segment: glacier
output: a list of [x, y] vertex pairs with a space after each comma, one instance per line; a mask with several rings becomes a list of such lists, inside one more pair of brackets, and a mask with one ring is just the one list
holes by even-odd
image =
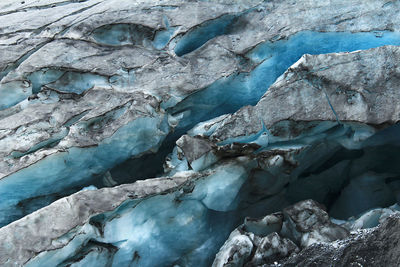
[[[165, 110], [173, 117], [177, 117], [179, 122], [174, 128], [178, 136], [199, 122], [217, 116], [235, 111], [244, 105], [254, 104], [258, 101], [268, 88], [289, 66], [295, 62], [304, 54], [317, 54], [342, 51], [351, 51], [370, 48], [388, 44], [399, 44], [400, 38], [399, 33], [383, 32], [361, 33], [334, 33], [301, 32], [284, 41], [262, 43], [250, 51], [247, 56], [257, 66], [249, 73], [232, 74], [228, 77], [218, 79], [212, 84], [204, 89], [189, 95], [176, 105]], [[130, 71], [107, 78], [96, 74], [71, 72], [46, 68], [42, 68], [28, 76], [28, 80], [32, 85], [32, 93], [38, 93], [44, 85], [48, 88], [56, 88], [56, 92], [65, 93], [81, 94], [94, 86], [105, 87], [119, 85], [123, 88], [130, 87], [134, 81], [134, 72]], [[128, 153], [121, 159], [115, 159], [114, 163], [107, 165], [103, 163], [91, 162], [95, 157], [83, 156], [81, 160], [86, 161], [88, 166], [105, 165], [101, 169], [84, 174], [73, 175], [80, 184], [74, 182], [66, 183], [60, 188], [54, 187], [51, 192], [43, 193], [32, 188], [32, 193], [26, 192], [13, 196], [13, 203], [19, 203], [23, 200], [22, 195], [26, 194], [26, 199], [36, 198], [46, 194], [58, 195], [60, 191], [69, 190], [73, 187], [90, 185], [93, 173], [100, 174], [132, 156], [138, 155], [149, 150], [149, 148], [135, 153]], [[42, 174], [33, 174], [25, 170], [16, 176], [22, 178], [6, 178], [12, 182], [3, 182], [8, 184], [27, 179], [38, 179]], [[63, 164], [54, 164], [54, 179], [60, 180], [67, 179], [60, 174], [64, 172]], [[186, 38], [188, 43], [196, 31], [201, 31], [196, 36], [204, 32], [203, 28], [217, 27], [221, 24], [214, 26], [214, 22], [206, 26], [202, 25], [189, 33]], [[14, 210], [14, 214], [24, 215], [34, 210], [28, 208], [28, 212]], [[17, 215], [9, 215], [11, 220], [4, 219], [3, 225], [17, 218]], [[150, 147], [158, 148], [160, 140]], [[9, 185], [4, 187], [5, 191], [11, 192]], [[114, 27], [107, 27], [107, 32], [113, 31]], [[172, 137], [169, 143], [173, 143], [177, 137]], [[4, 193], [4, 197], [10, 201], [9, 196]], [[51, 138], [45, 143], [54, 143]], [[103, 41], [111, 46], [116, 44]], [[226, 21], [226, 17], [216, 19]], [[168, 133], [166, 128], [160, 131]], [[128, 142], [140, 142], [133, 139]], [[102, 37], [105, 29], [101, 28]], [[279, 65], [275, 62], [279, 57]], [[43, 206], [50, 202], [44, 201]], [[32, 151], [36, 148], [31, 148], [27, 151]], [[98, 152], [108, 154], [108, 151]], [[10, 213], [4, 208], [4, 213]], [[13, 209], [8, 202], [6, 205]], [[115, 31], [122, 31], [118, 27]], [[229, 17], [230, 24], [233, 18]], [[43, 187], [39, 182], [38, 187]], [[184, 41], [180, 40], [177, 45]], [[30, 176], [24, 179], [23, 176]]]
[[[388, 151], [386, 143], [395, 144], [397, 125], [381, 130], [364, 124], [348, 122], [305, 122], [297, 124], [279, 121], [268, 131], [274, 141], [264, 144], [254, 143], [255, 137], [239, 142], [212, 143], [212, 138], [230, 117], [224, 116], [218, 120], [202, 123], [193, 129], [196, 135], [177, 142], [176, 155], [171, 157], [171, 161], [182, 160], [186, 162], [186, 168], [177, 172], [172, 177], [154, 179], [148, 186], [149, 180], [139, 181], [134, 184], [98, 190], [81, 191], [65, 199], [61, 199], [46, 207], [3, 228], [0, 232], [6, 235], [15, 227], [25, 230], [24, 236], [31, 236], [32, 229], [22, 225], [32, 225], [31, 220], [44, 220], [37, 227], [54, 221], [45, 214], [53, 213], [54, 209], [65, 211], [58, 205], [70, 207], [72, 214], [83, 212], [80, 207], [88, 207], [86, 201], [100, 201], [100, 210], [86, 210], [85, 215], [72, 216], [74, 226], [70, 225], [43, 242], [40, 246], [53, 248], [39, 249], [40, 253], [25, 264], [29, 266], [44, 266], [53, 264], [83, 266], [89, 263], [99, 266], [110, 264], [115, 266], [136, 264], [140, 266], [169, 265], [175, 264], [185, 266], [201, 265], [206, 266], [212, 263], [213, 257], [232, 229], [248, 216], [257, 217], [283, 209], [301, 199], [313, 198], [319, 200], [332, 209], [346, 197], [346, 188], [352, 188], [352, 183], [368, 180], [350, 179], [360, 173], [370, 173], [369, 168], [377, 173], [374, 179], [397, 183], [391, 178], [398, 169], [392, 162], [391, 175], [384, 174], [389, 169], [379, 170], [380, 162], [370, 163], [380, 158], [386, 163], [385, 153], [369, 155], [368, 151], [382, 148]], [[344, 201], [355, 206], [345, 205], [338, 214], [347, 218], [351, 216], [356, 217], [372, 208], [392, 205], [396, 200], [396, 190], [392, 185], [388, 191], [376, 191], [375, 187], [370, 187], [378, 197], [372, 197], [368, 190], [365, 195], [367, 202]], [[198, 171], [191, 170], [191, 163], [210, 153], [215, 155], [214, 164], [202, 166]], [[368, 57], [368, 53], [383, 54], [396, 48], [389, 47], [363, 52], [356, 52], [359, 58]], [[357, 229], [350, 224], [359, 225], [369, 216], [363, 214], [357, 222], [335, 220], [353, 230]], [[152, 193], [153, 190], [163, 190], [163, 179], [171, 181], [176, 187], [165, 189], [165, 193]], [[217, 123], [213, 132], [205, 135], [204, 126]], [[104, 194], [114, 196], [118, 200], [103, 199]], [[9, 244], [20, 244], [13, 235]], [[107, 210], [102, 211], [102, 202], [107, 202]], [[382, 197], [391, 197], [386, 202], [380, 202]], [[152, 256], [152, 249], [157, 251], [157, 257]], [[197, 141], [209, 144], [194, 145]], [[266, 131], [266, 124], [262, 125], [262, 132]], [[348, 54], [344, 53], [342, 58], [347, 60]], [[299, 64], [297, 68], [303, 72], [303, 67]], [[334, 197], [341, 192], [345, 196]], [[339, 104], [336, 111], [341, 114]], [[33, 236], [30, 242], [37, 242]], [[239, 111], [231, 116], [239, 116]], [[338, 181], [337, 177], [341, 177], [344, 181]], [[325, 103], [331, 114], [330, 106]], [[169, 166], [174, 169], [173, 161]], [[28, 256], [33, 252], [25, 251]], [[377, 225], [372, 221], [367, 224]], [[11, 258], [10, 253], [4, 257]], [[391, 140], [384, 136], [392, 136]], [[65, 223], [58, 224], [64, 227]]]
[[[397, 241], [395, 229], [399, 219], [400, 171], [397, 165], [399, 141], [399, 107], [395, 99], [399, 98], [400, 21], [398, 15], [400, 4], [396, 1], [355, 1], [351, 5], [346, 1], [237, 1], [126, 1], [108, 0], [58, 1], [45, 0], [17, 2], [6, 0], [0, 4], [0, 154], [0, 256], [1, 266], [276, 266], [311, 265], [314, 259], [321, 267], [333, 263], [343, 266], [381, 262], [389, 266], [397, 263], [396, 244], [388, 239], [392, 234]], [[371, 240], [380, 235], [383, 241], [360, 245], [361, 241]], [[363, 248], [373, 252], [364, 255]]]

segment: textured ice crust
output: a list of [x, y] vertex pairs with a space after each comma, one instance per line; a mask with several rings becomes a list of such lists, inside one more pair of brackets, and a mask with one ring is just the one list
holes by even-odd
[[[321, 205], [311, 200], [305, 200], [288, 207], [281, 212], [277, 212], [266, 216], [260, 219], [246, 218], [244, 223], [234, 230], [219, 251], [213, 263], [213, 267], [232, 265], [239, 266], [259, 266], [263, 264], [271, 264], [276, 261], [289, 256], [294, 252], [298, 253], [300, 251], [299, 247], [305, 248], [317, 243], [328, 243], [340, 239], [346, 238], [350, 233], [345, 229], [331, 222], [327, 213]], [[253, 246], [243, 246], [239, 241], [247, 238]], [[247, 249], [246, 253], [240, 252], [244, 249]]]

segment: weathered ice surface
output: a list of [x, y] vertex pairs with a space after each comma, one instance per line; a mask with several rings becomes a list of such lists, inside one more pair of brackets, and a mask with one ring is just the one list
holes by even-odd
[[[381, 243], [372, 244], [367, 248], [376, 250], [363, 264], [373, 264], [380, 250], [388, 259], [384, 263], [397, 266], [396, 239], [386, 248], [382, 245], [397, 224], [400, 196], [400, 106], [396, 100], [400, 97], [400, 1], [377, 0], [289, 1], [209, 1], [31, 0], [19, 1], [3, 0], [0, 6], [0, 228], [0, 266], [201, 266], [222, 266], [228, 261], [234, 266], [282, 263], [301, 265], [326, 253], [320, 265], [335, 257], [340, 267], [357, 262], [346, 251], [363, 251], [355, 231], [359, 230], [361, 241], [379, 236]], [[330, 248], [341, 245], [343, 254], [337, 254]], [[348, 237], [350, 241], [334, 241]], [[362, 229], [377, 227], [374, 231]]]
[[[346, 229], [331, 222], [328, 215], [322, 206], [311, 200], [306, 200], [286, 208], [281, 212], [268, 215], [259, 220], [255, 219], [247, 218], [243, 224], [233, 231], [216, 256], [212, 266], [259, 266], [265, 264], [272, 264], [275, 262], [288, 257], [292, 254], [300, 251], [299, 247], [306, 248], [316, 243], [328, 243], [340, 239], [346, 238], [349, 234]], [[243, 245], [244, 239], [249, 244]]]
[[319, 244], [305, 249], [298, 254], [280, 263], [280, 266], [375, 266], [379, 265], [386, 266], [398, 266], [400, 262], [400, 256], [398, 252], [399, 248], [398, 239], [399, 241], [399, 233], [398, 229], [400, 222], [399, 214], [388, 217], [382, 224], [375, 228], [355, 232], [347, 239], [338, 241], [328, 244]]
[[[285, 209], [281, 212], [268, 215], [260, 219], [246, 218], [245, 222], [233, 231], [216, 256], [212, 266], [349, 266], [372, 266], [376, 265], [395, 266], [399, 264], [398, 245], [398, 234], [396, 229], [400, 222], [399, 211], [395, 212], [382, 219], [381, 224], [375, 228], [361, 230], [360, 225], [354, 227], [352, 233], [348, 232], [343, 228], [330, 222], [326, 213], [318, 203], [310, 200], [305, 200]], [[317, 238], [311, 243], [303, 243], [304, 237], [308, 238], [313, 235]], [[294, 231], [301, 236], [301, 241], [297, 240]], [[369, 215], [365, 213], [364, 217]]]

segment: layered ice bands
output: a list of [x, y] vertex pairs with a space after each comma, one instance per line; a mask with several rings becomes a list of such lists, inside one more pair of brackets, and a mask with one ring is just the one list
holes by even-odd
[[[124, 1], [114, 0], [54, 1], [46, 0], [17, 2], [5, 0], [0, 5], [0, 241], [0, 266], [203, 266], [231, 264], [237, 267], [279, 263], [290, 265], [306, 263], [313, 257], [324, 263], [315, 253], [323, 249], [327, 259], [339, 258], [332, 250], [356, 251], [371, 262], [375, 260], [359, 253], [364, 248], [357, 245], [357, 230], [362, 240], [370, 240], [375, 235], [386, 239], [397, 225], [400, 188], [399, 150], [400, 84], [400, 1], [328, 1], [218, 1]], [[338, 259], [342, 265], [365, 264], [348, 256], [349, 261]], [[396, 249], [395, 242], [389, 242], [382, 256]], [[369, 249], [383, 250], [382, 244], [372, 244]], [[393, 265], [397, 259], [393, 256], [384, 264]]]

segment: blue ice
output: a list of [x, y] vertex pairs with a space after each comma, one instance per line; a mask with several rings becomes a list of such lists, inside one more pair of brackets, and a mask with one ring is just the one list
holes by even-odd
[[131, 38], [132, 38], [130, 31], [130, 25], [128, 24], [115, 24], [113, 25], [106, 25], [99, 28], [94, 31], [92, 35], [96, 41], [109, 45], [118, 45], [131, 44], [132, 42]]
[[[42, 253], [26, 265], [32, 267], [39, 266], [56, 265], [74, 260], [78, 252], [84, 250], [92, 243], [99, 244], [106, 244], [115, 247], [118, 251], [103, 251], [102, 255], [94, 252], [84, 255], [76, 261], [74, 266], [83, 266], [90, 261], [91, 266], [117, 266], [210, 266], [216, 252], [225, 240], [231, 231], [243, 218], [238, 216], [235, 204], [240, 196], [240, 189], [247, 176], [247, 168], [252, 166], [252, 162], [231, 162], [223, 165], [214, 170], [213, 174], [194, 181], [194, 191], [190, 193], [183, 193], [179, 190], [167, 194], [163, 194], [137, 200], [128, 200], [115, 210], [107, 213], [97, 215], [91, 218], [89, 222], [96, 222], [96, 225], [102, 225], [103, 235], [92, 224], [88, 223], [74, 230], [77, 234], [65, 247]], [[69, 234], [63, 238], [68, 238]]]
[[364, 32], [360, 33], [340, 32], [317, 32], [305, 31], [296, 34], [286, 40], [281, 40], [274, 42], [266, 42], [259, 45], [246, 55], [253, 63], [258, 64], [250, 73], [246, 73], [234, 74], [229, 77], [222, 78], [208, 87], [189, 96], [170, 111], [174, 114], [182, 113], [186, 116], [180, 122], [179, 127], [188, 129], [198, 122], [207, 120], [222, 114], [231, 113], [246, 105], [255, 105], [264, 93], [266, 92], [270, 85], [304, 54], [316, 54], [351, 51], [366, 49], [387, 45], [400, 45], [400, 34], [392, 32]]
[[178, 56], [182, 56], [195, 50], [200, 47], [207, 42], [207, 41], [220, 35], [226, 34], [230, 29], [230, 27], [235, 21], [239, 15], [235, 14], [228, 14], [222, 16], [218, 18], [204, 23], [198, 26], [184, 35], [178, 42], [175, 47], [174, 51]]
[[[81, 188], [88, 185], [92, 182], [94, 176], [99, 175], [118, 164], [131, 157], [152, 149], [157, 149], [161, 144], [169, 130], [165, 122], [163, 117], [143, 117], [132, 121], [118, 130], [115, 134], [104, 140], [97, 147], [83, 148], [73, 147], [64, 152], [59, 152], [49, 156], [36, 163], [9, 176], [0, 179], [0, 226], [7, 224], [27, 214], [24, 208], [18, 208], [18, 203], [27, 199], [39, 197], [57, 193], [61, 194], [66, 191], [73, 188]], [[45, 200], [43, 203], [36, 203], [40, 208], [48, 204]]]
[[158, 31], [155, 35], [153, 42], [152, 42], [154, 47], [159, 50], [164, 48], [171, 39], [176, 29], [176, 27], [170, 27], [169, 22], [167, 17], [165, 16], [163, 19], [165, 25], [165, 29], [161, 31]]
[[27, 77], [30, 81], [32, 84], [32, 94], [33, 92], [35, 94], [39, 92], [42, 86], [53, 82], [60, 78], [64, 73], [65, 72], [61, 70], [51, 69], [46, 68], [32, 73]]
[[120, 23], [122, 24], [115, 24], [105, 25], [100, 27], [93, 31], [91, 35], [96, 42], [107, 45], [116, 46], [127, 45], [142, 44], [146, 45], [147, 40], [149, 43], [153, 38], [153, 29], [142, 25]]
[[66, 72], [56, 81], [48, 85], [48, 87], [56, 89], [58, 91], [65, 93], [70, 93], [81, 94], [86, 91], [96, 86], [105, 86], [108, 84], [108, 80], [106, 77], [94, 74], [88, 73]]
[[96, 85], [99, 86], [104, 86], [108, 83], [108, 79], [106, 77], [90, 73], [82, 73], [76, 72], [66, 71], [55, 69], [50, 69], [46, 68], [35, 72], [29, 75], [28, 78], [32, 84], [32, 93], [36, 94], [41, 90], [42, 86], [46, 85], [51, 88], [53, 88], [60, 92], [80, 94], [86, 91]]
[[12, 82], [0, 84], [0, 110], [3, 110], [13, 106], [26, 99], [32, 94], [32, 87], [27, 85], [20, 81], [15, 81], [17, 82]]
[[[284, 188], [291, 176], [278, 172], [275, 176], [271, 169], [262, 170], [256, 161], [243, 157], [239, 157], [234, 160], [220, 161], [220, 165], [210, 167], [201, 177], [192, 180], [180, 189], [167, 194], [161, 194], [142, 199], [128, 200], [115, 210], [92, 217], [87, 224], [78, 227], [62, 238], [67, 238], [76, 233], [75, 237], [63, 248], [42, 253], [26, 265], [33, 267], [49, 264], [60, 265], [74, 261], [75, 266], [85, 266], [89, 262], [94, 266], [209, 266], [219, 248], [234, 228], [247, 216], [257, 217], [277, 211], [290, 204], [292, 200], [288, 198], [288, 188]], [[369, 209], [371, 202], [385, 204], [393, 200], [388, 199], [389, 193], [376, 190], [387, 187], [381, 177], [370, 175], [363, 180], [358, 178], [351, 181], [346, 198], [351, 199], [358, 213], [360, 206]], [[327, 194], [340, 192], [349, 161], [345, 160], [325, 171], [308, 177], [298, 178], [299, 184], [293, 184], [298, 189], [309, 187], [307, 180], [320, 177], [320, 183], [324, 183], [329, 190], [312, 181], [316, 186], [303, 199], [321, 195], [324, 199]], [[338, 125], [334, 122], [322, 122], [299, 138], [303, 139], [314, 133], [319, 136], [319, 140], [311, 138], [308, 142], [316, 141], [325, 142], [327, 137], [331, 137], [335, 146], [339, 146], [336, 141], [345, 138], [351, 139], [355, 135], [348, 135], [346, 129], [352, 127], [353, 132], [359, 130], [359, 126], [351, 124]], [[304, 159], [297, 158], [301, 164], [311, 161], [318, 166], [329, 159], [325, 154], [331, 155], [332, 146], [326, 146], [325, 152], [318, 145], [300, 154]], [[377, 222], [375, 218], [370, 218], [365, 225], [370, 226]], [[367, 187], [366, 194], [360, 194], [359, 186]], [[90, 251], [81, 257], [77, 258], [77, 252]], [[107, 250], [99, 248], [101, 244], [112, 249]], [[371, 200], [367, 198], [368, 194], [374, 196]], [[98, 249], [92, 249], [94, 243]], [[188, 187], [192, 190], [183, 190]]]

